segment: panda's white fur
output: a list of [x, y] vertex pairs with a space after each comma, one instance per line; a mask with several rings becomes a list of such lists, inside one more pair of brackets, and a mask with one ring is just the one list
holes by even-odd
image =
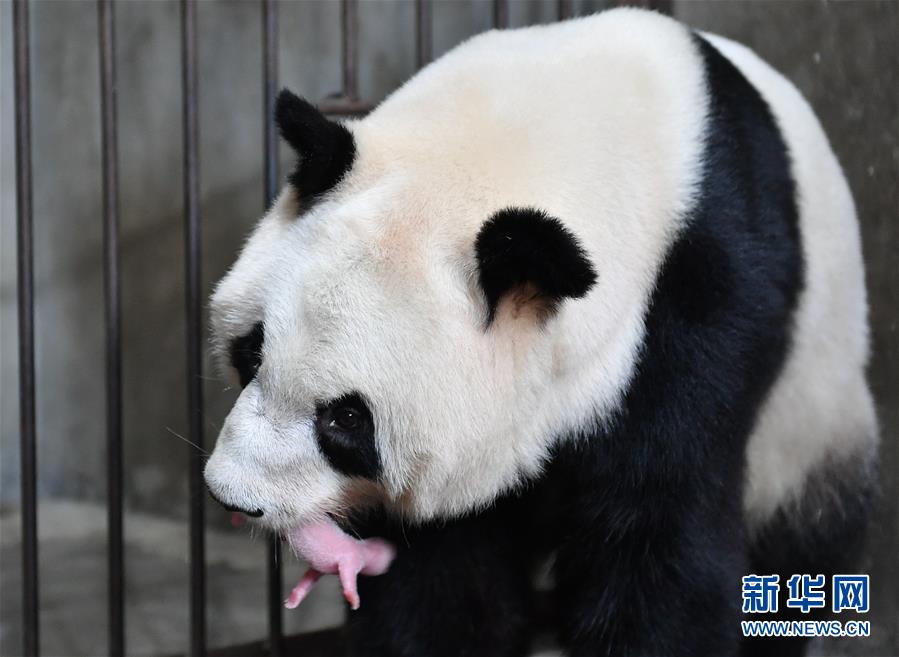
[[844, 175], [816, 116], [796, 88], [746, 47], [721, 37], [706, 35], [713, 45], [734, 63], [767, 100], [792, 154], [792, 172], [798, 189], [800, 230], [803, 238], [805, 281], [795, 316], [793, 340], [788, 359], [759, 416], [758, 423], [748, 445], [748, 475], [744, 504], [751, 526], [758, 525], [801, 490], [807, 473], [828, 460], [841, 461], [854, 452], [863, 460], [873, 460], [879, 434], [873, 403], [865, 378], [868, 350], [867, 306], [860, 238], [854, 204]]
[[[612, 417], [629, 382], [641, 349], [647, 305], [665, 254], [681, 229], [699, 183], [707, 98], [703, 68], [689, 32], [672, 20], [639, 10], [617, 10], [581, 20], [511, 31], [493, 31], [471, 39], [422, 71], [363, 120], [348, 122], [358, 150], [352, 168], [336, 190], [308, 209], [289, 186], [260, 223], [239, 259], [215, 291], [211, 308], [215, 349], [226, 362], [229, 343], [264, 320], [263, 364], [228, 416], [205, 474], [216, 495], [239, 507], [265, 510], [261, 521], [275, 530], [327, 513], [338, 514], [361, 494], [377, 497], [405, 515], [420, 519], [451, 517], [480, 506], [541, 470], [556, 438], [589, 434], [592, 423]], [[834, 457], [872, 448], [877, 429], [863, 371], [867, 355], [866, 310], [858, 231], [847, 185], [817, 120], [794, 87], [742, 46], [708, 36], [766, 98], [789, 146], [798, 194], [806, 271], [789, 358], [769, 397], [748, 446], [749, 472], [744, 507], [752, 523], [760, 523], [801, 489], [807, 472]], [[543, 323], [525, 303], [504, 300], [496, 322], [485, 330], [483, 294], [478, 287], [473, 241], [487, 216], [509, 205], [538, 207], [564, 220], [596, 266], [599, 281], [583, 299], [567, 300]], [[362, 484], [333, 470], [317, 450], [312, 422], [316, 403], [358, 389], [372, 404], [383, 471], [381, 485]]]

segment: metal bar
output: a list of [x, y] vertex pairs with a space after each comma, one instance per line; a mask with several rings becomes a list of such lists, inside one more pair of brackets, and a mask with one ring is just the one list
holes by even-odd
[[14, 41], [16, 182], [17, 225], [17, 286], [19, 358], [21, 515], [22, 529], [22, 585], [23, 651], [26, 656], [39, 655], [39, 635], [37, 499], [34, 332], [33, 241], [33, 212], [31, 142], [30, 39], [29, 24], [29, 8], [27, 0], [16, 0], [13, 5]]
[[358, 7], [357, 0], [342, 0], [341, 11], [342, 69], [342, 89], [343, 97], [352, 101], [358, 100], [357, 54], [358, 38]]
[[362, 115], [368, 113], [375, 106], [371, 103], [358, 100], [353, 100], [342, 98], [334, 98], [332, 99], [325, 99], [317, 104], [318, 109], [325, 114], [345, 116], [358, 115]]
[[280, 657], [283, 653], [283, 621], [282, 612], [283, 606], [281, 556], [281, 544], [279, 539], [274, 536], [269, 538], [267, 548], [267, 597], [268, 619], [268, 653], [273, 657]]
[[433, 29], [432, 6], [431, 0], [416, 0], [415, 5], [416, 33], [416, 67], [420, 69], [431, 61], [433, 56]]
[[188, 437], [196, 447], [189, 451], [190, 593], [190, 654], [194, 657], [203, 657], [206, 652], [206, 609], [204, 510], [205, 497], [202, 473], [204, 441], [203, 418], [201, 285], [200, 252], [201, 246], [199, 193], [199, 149], [196, 0], [181, 0], [183, 136], [183, 182], [185, 225], [185, 248], [187, 351]]
[[571, 17], [573, 14], [573, 0], [557, 0], [557, 15], [559, 20], [564, 20]]
[[[262, 5], [263, 43], [263, 81], [264, 115], [263, 119], [264, 167], [264, 204], [266, 208], [270, 207], [278, 193], [279, 176], [278, 143], [274, 120], [274, 106], [278, 82], [278, 52], [277, 7], [275, 0], [264, 0]], [[277, 536], [269, 537], [267, 557], [267, 597], [269, 654], [273, 657], [280, 657], [282, 653], [283, 631], [282, 600], [282, 575], [280, 553], [280, 541]]]
[[509, 21], [509, 5], [508, 0], [493, 0], [493, 27], [496, 29], [503, 29], [508, 27]]
[[673, 0], [615, 0], [615, 4], [618, 6], [630, 6], [643, 8], [659, 12], [665, 14], [672, 14]]
[[117, 116], [114, 6], [111, 0], [98, 0], [98, 20], [101, 99], [101, 133], [103, 220], [103, 249], [106, 345], [106, 417], [107, 485], [109, 655], [116, 657], [124, 656], [124, 571], [122, 416], [121, 362], [121, 316], [120, 293], [118, 170], [117, 147]]
[[278, 137], [274, 121], [274, 103], [278, 88], [278, 35], [277, 26], [278, 14], [276, 0], [265, 0], [262, 6], [263, 14], [263, 80], [264, 114], [263, 134], [264, 140], [265, 177], [264, 203], [268, 207], [278, 194], [279, 180]]

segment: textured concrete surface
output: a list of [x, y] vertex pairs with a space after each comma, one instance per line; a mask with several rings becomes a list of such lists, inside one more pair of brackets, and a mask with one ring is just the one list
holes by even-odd
[[[99, 505], [54, 501], [41, 504], [41, 649], [44, 656], [100, 656], [107, 651], [107, 575], [105, 556], [105, 510]], [[185, 654], [188, 644], [188, 540], [186, 523], [151, 514], [129, 514], [126, 524], [126, 613], [128, 654], [137, 656]], [[209, 643], [212, 648], [248, 642], [266, 635], [264, 540], [251, 540], [246, 529], [207, 532], [208, 621]], [[0, 619], [0, 655], [10, 657], [21, 653], [19, 602], [19, 514], [13, 510], [0, 511], [0, 605], [5, 610]], [[286, 632], [293, 633], [332, 627], [343, 622], [344, 607], [336, 578], [323, 578], [300, 608], [284, 613]], [[284, 555], [285, 587], [297, 582], [304, 568], [287, 550]]]

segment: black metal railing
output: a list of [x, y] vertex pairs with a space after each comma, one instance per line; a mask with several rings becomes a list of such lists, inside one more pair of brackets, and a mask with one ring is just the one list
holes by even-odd
[[31, 138], [31, 92], [30, 85], [29, 8], [27, 2], [21, 1], [13, 5], [14, 39], [15, 133], [16, 167], [16, 180], [17, 286], [19, 366], [21, 503], [22, 530], [23, 624], [23, 649], [26, 655], [37, 654], [39, 647], [39, 616], [37, 548], [36, 439], [34, 335], [33, 218]]
[[[109, 655], [120, 656], [126, 653], [124, 582], [121, 291], [117, 117], [114, 0], [97, 0], [100, 79], [106, 380], [105, 384], [108, 535]], [[39, 655], [40, 625], [38, 590], [38, 561], [34, 325], [34, 301], [29, 0], [13, 1], [15, 124], [18, 335], [21, 475], [23, 652], [30, 657]], [[181, 0], [183, 175], [184, 219], [188, 440], [200, 449], [191, 449], [188, 456], [189, 484], [190, 625], [189, 654], [195, 657], [207, 656], [204, 520], [205, 491], [202, 478], [204, 437], [202, 372], [204, 333], [202, 310], [199, 157], [197, 34], [196, 0]], [[339, 654], [340, 636], [336, 629], [285, 637], [282, 630], [282, 580], [279, 542], [274, 538], [269, 542], [266, 591], [268, 628], [266, 640], [215, 650], [215, 655]], [[277, 194], [279, 183], [277, 135], [271, 118], [278, 85], [278, 5], [276, 0], [261, 1], [262, 44], [264, 181], [263, 202], [268, 207]], [[338, 115], [356, 115], [366, 113], [373, 106], [358, 96], [358, 0], [341, 0], [342, 92], [318, 103], [323, 112]], [[433, 38], [432, 0], [415, 0], [415, 61], [418, 69], [432, 59]], [[492, 0], [493, 27], [509, 26], [510, 0]], [[617, 4], [635, 4], [666, 11], [670, 0], [633, 0]], [[573, 16], [573, 0], [556, 0], [559, 20]]]
[[[264, 190], [263, 201], [265, 208], [269, 207], [277, 195], [279, 184], [278, 149], [278, 137], [274, 122], [270, 119], [274, 114], [274, 101], [278, 88], [278, 77], [277, 4], [274, 0], [264, 0], [262, 7], [263, 80], [264, 116], [263, 134], [264, 152]], [[281, 546], [278, 537], [270, 537], [268, 542], [267, 579], [268, 641], [270, 654], [274, 657], [279, 657], [282, 653], [282, 635], [283, 631], [282, 600]]]
[[117, 117], [114, 3], [110, 0], [98, 0], [98, 23], [100, 66], [102, 193], [104, 292], [106, 351], [106, 419], [108, 546], [108, 587], [109, 651], [111, 655], [124, 655], [124, 556], [123, 511], [122, 378], [121, 321], [119, 243], [119, 219], [117, 137]]

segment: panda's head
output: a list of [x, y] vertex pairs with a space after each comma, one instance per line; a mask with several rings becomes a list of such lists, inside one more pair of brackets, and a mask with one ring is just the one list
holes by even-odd
[[583, 244], [516, 182], [516, 142], [485, 130], [481, 145], [443, 139], [423, 136], [413, 120], [404, 126], [376, 114], [347, 126], [330, 121], [305, 101], [284, 90], [278, 98], [275, 115], [282, 135], [298, 154], [298, 164], [282, 194], [252, 234], [235, 265], [217, 287], [211, 302], [213, 342], [218, 359], [244, 387], [222, 428], [205, 473], [210, 492], [224, 504], [259, 515], [261, 523], [276, 531], [375, 502], [420, 519], [454, 515], [484, 504], [539, 471], [561, 419], [560, 404], [548, 392], [564, 384], [572, 366], [569, 340], [555, 330], [560, 313], [592, 289], [597, 277]]

